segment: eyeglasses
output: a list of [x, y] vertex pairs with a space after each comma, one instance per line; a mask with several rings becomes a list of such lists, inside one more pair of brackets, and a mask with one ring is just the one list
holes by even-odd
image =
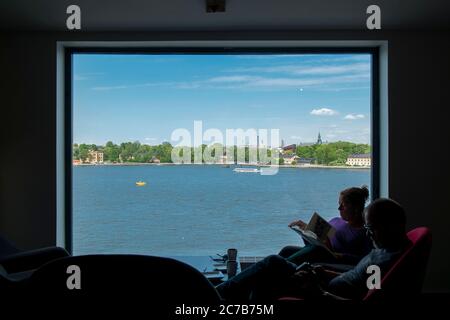
[[373, 235], [374, 231], [373, 233], [373, 226], [368, 224], [364, 224], [364, 227], [368, 235]]

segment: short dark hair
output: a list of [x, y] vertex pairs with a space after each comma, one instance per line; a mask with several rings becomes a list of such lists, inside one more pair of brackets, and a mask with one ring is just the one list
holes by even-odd
[[400, 228], [405, 229], [406, 221], [406, 215], [405, 211], [401, 205], [395, 201], [391, 199], [381, 198], [374, 201], [368, 205], [367, 210], [370, 214], [373, 221], [378, 226], [384, 228], [393, 229]]

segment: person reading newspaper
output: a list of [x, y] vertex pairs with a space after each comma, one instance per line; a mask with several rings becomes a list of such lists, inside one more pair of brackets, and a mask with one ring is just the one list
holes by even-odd
[[295, 224], [288, 226], [293, 230], [299, 234], [302, 238], [305, 244], [309, 246], [316, 246], [320, 247], [329, 252], [331, 256], [338, 257], [330, 248], [330, 238], [332, 238], [336, 232], [336, 229], [317, 213], [315, 212], [312, 216], [308, 224], [301, 227]]
[[[286, 246], [278, 254], [289, 261], [299, 265], [306, 261], [313, 262], [336, 263], [354, 265], [371, 250], [371, 243], [367, 236], [363, 227], [364, 223], [363, 216], [364, 207], [369, 195], [367, 186], [349, 188], [340, 192], [338, 209], [341, 217], [336, 217], [327, 222], [316, 213], [313, 216], [308, 224], [301, 220], [294, 221], [289, 224], [289, 227], [293, 228], [302, 235], [305, 243], [305, 247], [291, 246]], [[315, 236], [318, 241], [313, 241]]]

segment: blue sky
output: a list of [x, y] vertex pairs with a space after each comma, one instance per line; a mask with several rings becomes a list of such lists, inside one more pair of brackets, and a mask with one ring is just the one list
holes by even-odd
[[185, 128], [192, 132], [194, 119], [203, 121], [203, 129], [217, 128], [225, 133], [225, 129], [278, 129], [285, 144], [316, 141], [319, 130], [323, 139], [330, 142], [342, 140], [368, 144], [370, 140], [370, 54], [244, 55], [160, 55], [76, 54], [73, 61], [74, 97], [73, 106], [75, 143], [93, 143], [102, 145], [109, 141], [116, 143], [138, 140], [142, 143], [153, 145], [170, 140], [171, 134], [176, 128]]

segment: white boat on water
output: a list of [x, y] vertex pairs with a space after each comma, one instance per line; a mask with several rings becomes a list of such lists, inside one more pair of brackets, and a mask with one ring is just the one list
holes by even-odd
[[260, 169], [256, 168], [237, 168], [233, 169], [234, 172], [245, 173], [259, 173], [260, 171]]

